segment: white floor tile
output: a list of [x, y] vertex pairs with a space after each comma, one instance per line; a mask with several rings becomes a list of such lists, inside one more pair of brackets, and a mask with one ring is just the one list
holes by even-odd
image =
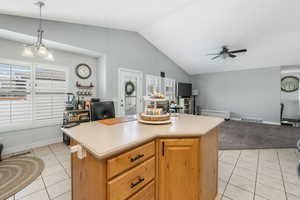
[[45, 170], [42, 172], [43, 177], [44, 176], [46, 176], [54, 174], [60, 171], [64, 170], [64, 169], [61, 164], [58, 164], [53, 166], [43, 169]]
[[54, 200], [71, 200], [71, 192], [66, 192], [68, 193], [65, 193], [55, 198]]
[[277, 189], [282, 191], [286, 191], [284, 189], [284, 185], [282, 179], [280, 179], [269, 176], [261, 174], [260, 173], [257, 177], [257, 182], [261, 184], [276, 188]]
[[252, 192], [247, 191], [233, 185], [229, 184], [228, 185], [225, 191], [224, 195], [228, 197], [233, 200], [253, 200], [254, 193]]
[[47, 190], [41, 190], [41, 191], [33, 193], [23, 198], [20, 199], [22, 200], [49, 200], [48, 195], [46, 191]]
[[267, 185], [259, 184], [261, 183], [256, 183], [256, 189], [255, 193], [258, 195], [267, 199], [274, 200], [286, 200], [285, 192], [281, 190], [279, 190], [273, 187]]
[[71, 183], [70, 179], [66, 179], [66, 180], [60, 182], [48, 187], [47, 188], [50, 198], [53, 199], [65, 193], [70, 191], [71, 189]]
[[47, 176], [43, 176], [43, 179], [45, 183], [46, 187], [50, 186], [54, 184], [62, 181], [70, 177], [66, 174], [65, 170], [62, 170]]
[[297, 185], [287, 182], [286, 181], [285, 185], [287, 193], [297, 196], [299, 196], [300, 198], [300, 185]]
[[42, 190], [45, 189], [44, 184], [42, 180], [42, 179], [39, 178], [39, 179], [35, 181], [19, 192], [15, 195], [15, 199], [19, 199], [24, 197], [28, 195]]
[[250, 192], [254, 192], [255, 184], [255, 180], [252, 180], [242, 176], [237, 175], [233, 174], [231, 178], [229, 184], [234, 185]]

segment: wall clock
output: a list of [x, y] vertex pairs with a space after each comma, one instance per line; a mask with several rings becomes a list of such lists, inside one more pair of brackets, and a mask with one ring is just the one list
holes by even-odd
[[299, 78], [295, 76], [286, 76], [281, 79], [281, 90], [285, 92], [293, 92], [298, 90], [299, 88]]
[[92, 72], [91, 67], [86, 64], [80, 63], [82, 64], [77, 65], [75, 71], [77, 76], [82, 79], [87, 79], [91, 76]]

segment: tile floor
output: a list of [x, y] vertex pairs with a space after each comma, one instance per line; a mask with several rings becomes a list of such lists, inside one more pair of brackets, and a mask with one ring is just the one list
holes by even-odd
[[[300, 159], [300, 155], [296, 149], [269, 149], [265, 150], [228, 150], [219, 152], [219, 189], [218, 200], [300, 200], [300, 181], [297, 176], [296, 171], [296, 165]], [[32, 154], [44, 160], [45, 164], [45, 169], [40, 177], [30, 185], [12, 197], [8, 200], [71, 200], [70, 171], [70, 160], [69, 151], [67, 147], [61, 143], [39, 148], [33, 150]]]

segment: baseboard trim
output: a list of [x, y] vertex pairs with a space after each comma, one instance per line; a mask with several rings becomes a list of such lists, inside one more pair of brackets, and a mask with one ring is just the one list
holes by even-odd
[[3, 151], [3, 155], [8, 154], [19, 152], [30, 149], [39, 147], [44, 146], [51, 144], [62, 142], [63, 140], [62, 136], [54, 138], [53, 138], [36, 142], [34, 143], [26, 144], [21, 146], [17, 146], [13, 147], [5, 148], [5, 145]]
[[[282, 125], [278, 122], [264, 121], [262, 121], [262, 122], [263, 124], [276, 125]], [[241, 121], [243, 120], [240, 118], [230, 118], [230, 120]], [[255, 123], [254, 121], [253, 123]]]
[[273, 122], [267, 121], [263, 121], [264, 124], [277, 125], [282, 125], [278, 122]]

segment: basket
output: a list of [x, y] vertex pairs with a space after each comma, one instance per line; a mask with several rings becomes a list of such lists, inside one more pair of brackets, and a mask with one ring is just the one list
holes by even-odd
[[150, 115], [140, 114], [140, 118], [145, 121], [165, 121], [170, 120], [170, 114], [160, 115]]

